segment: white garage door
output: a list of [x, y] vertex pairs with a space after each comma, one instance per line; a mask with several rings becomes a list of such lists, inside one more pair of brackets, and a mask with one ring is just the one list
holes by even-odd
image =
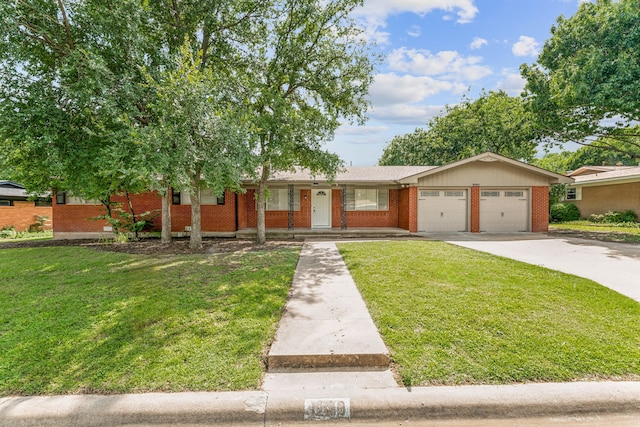
[[467, 190], [419, 190], [418, 211], [418, 231], [431, 232], [449, 232], [466, 231], [467, 219]]
[[515, 232], [528, 231], [529, 206], [527, 190], [488, 190], [481, 190], [480, 205], [480, 231], [493, 232]]

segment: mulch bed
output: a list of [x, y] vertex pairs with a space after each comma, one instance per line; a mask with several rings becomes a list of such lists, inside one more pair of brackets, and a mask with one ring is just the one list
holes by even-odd
[[48, 247], [75, 246], [92, 248], [97, 250], [136, 254], [155, 255], [194, 254], [244, 252], [276, 250], [285, 247], [300, 247], [303, 242], [291, 240], [280, 240], [268, 241], [263, 245], [258, 245], [252, 240], [246, 240], [231, 238], [223, 239], [217, 238], [213, 239], [203, 238], [203, 248], [194, 250], [189, 247], [189, 239], [173, 239], [170, 244], [162, 244], [159, 239], [148, 238], [143, 240], [120, 243], [94, 239], [78, 240], [48, 240], [38, 241], [4, 242], [0, 243], [0, 249], [9, 248]]

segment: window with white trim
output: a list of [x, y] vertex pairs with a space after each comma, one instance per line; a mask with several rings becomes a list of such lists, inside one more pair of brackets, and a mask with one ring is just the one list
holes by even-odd
[[389, 200], [389, 189], [371, 188], [347, 188], [346, 197], [346, 208], [350, 211], [384, 211], [388, 210]]
[[[224, 205], [224, 193], [222, 197], [217, 197], [212, 189], [201, 190], [200, 197], [200, 205]], [[191, 205], [191, 197], [190, 193], [186, 191], [178, 192], [173, 192], [173, 204], [187, 205]], [[175, 203], [179, 200], [179, 203]]]
[[9, 207], [14, 205], [12, 200], [2, 199], [0, 199], [0, 206]]
[[97, 205], [100, 203], [97, 201], [89, 199], [85, 199], [68, 194], [66, 194], [65, 201], [67, 205]]
[[569, 201], [574, 200], [581, 200], [581, 188], [572, 188], [568, 187], [566, 192], [565, 199]]
[[505, 191], [505, 197], [514, 197], [523, 198], [524, 196], [524, 191]]
[[[289, 211], [289, 197], [288, 188], [277, 188], [273, 189], [269, 188], [269, 196], [266, 203], [266, 210], [271, 211]], [[300, 191], [294, 191], [293, 210], [298, 212], [300, 209]]]

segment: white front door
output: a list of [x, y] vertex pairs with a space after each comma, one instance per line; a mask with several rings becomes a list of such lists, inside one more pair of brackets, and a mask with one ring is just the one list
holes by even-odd
[[312, 189], [312, 220], [311, 222], [312, 228], [331, 228], [331, 189]]

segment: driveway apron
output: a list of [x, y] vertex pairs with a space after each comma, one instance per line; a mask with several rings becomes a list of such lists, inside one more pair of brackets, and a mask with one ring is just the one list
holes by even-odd
[[640, 302], [640, 246], [621, 243], [595, 241], [575, 238], [552, 238], [524, 240], [509, 240], [502, 236], [497, 236], [493, 239], [490, 235], [481, 240], [447, 240], [449, 243], [536, 265], [590, 279], [598, 283]]

